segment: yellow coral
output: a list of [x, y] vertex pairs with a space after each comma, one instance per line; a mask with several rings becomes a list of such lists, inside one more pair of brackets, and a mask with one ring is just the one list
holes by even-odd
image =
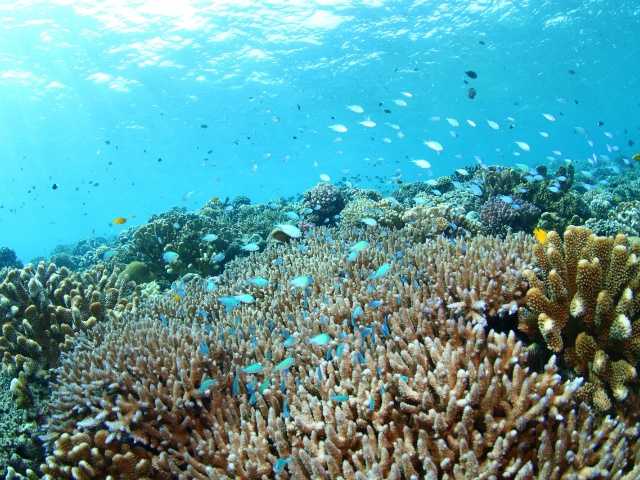
[[[531, 271], [525, 273], [525, 277], [530, 279], [531, 287], [527, 293], [527, 308], [521, 311], [521, 330], [532, 336], [539, 334], [550, 350], [560, 353], [566, 350], [565, 361], [580, 374], [585, 375], [593, 387], [587, 385], [589, 400], [600, 409], [611, 404], [603, 399], [610, 393], [618, 402], [628, 397], [628, 384], [636, 378], [635, 365], [640, 357], [640, 325], [638, 296], [640, 292], [640, 276], [635, 249], [623, 234], [612, 237], [598, 237], [585, 227], [570, 227], [566, 230], [563, 241], [555, 231], [548, 232], [544, 245], [539, 243], [534, 246], [533, 252], [541, 271], [538, 279]], [[537, 329], [531, 328], [535, 321]]]

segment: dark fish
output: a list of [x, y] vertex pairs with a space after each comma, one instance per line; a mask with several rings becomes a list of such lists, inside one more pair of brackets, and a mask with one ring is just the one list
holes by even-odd
[[485, 41], [481, 40], [478, 42], [480, 45], [486, 45]]
[[58, 188], [58, 184], [54, 183], [52, 186], [52, 188], [53, 190], [57, 190]]
[[200, 128], [204, 129], [208, 128], [208, 125], [206, 124], [202, 124], [201, 123]]
[[467, 95], [469, 99], [473, 99], [476, 97], [477, 93], [476, 89], [472, 87], [468, 89]]
[[574, 75], [575, 75], [576, 71], [572, 69], [569, 69], [568, 72], [569, 74]]
[[465, 71], [465, 73], [468, 77], [472, 79], [476, 79], [478, 76], [476, 72], [472, 70], [467, 70], [469, 71]]
[[105, 144], [110, 145], [111, 143], [111, 141], [109, 140], [105, 140]]

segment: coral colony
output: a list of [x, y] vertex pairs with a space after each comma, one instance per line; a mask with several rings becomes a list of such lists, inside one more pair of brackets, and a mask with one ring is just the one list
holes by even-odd
[[[83, 479], [316, 479], [609, 478], [640, 479], [637, 364], [640, 353], [640, 285], [637, 180], [611, 175], [607, 190], [585, 188], [587, 180], [568, 163], [550, 175], [545, 168], [470, 167], [431, 181], [402, 185], [389, 197], [347, 185], [322, 183], [295, 199], [257, 206], [242, 197], [231, 201], [213, 199], [195, 214], [175, 209], [125, 231], [115, 240], [59, 249], [52, 259], [22, 266], [7, 248], [0, 280], [0, 309], [3, 319], [0, 352], [13, 403], [25, 412], [42, 411], [30, 434], [17, 435], [7, 478]], [[625, 199], [614, 207], [612, 197]]]

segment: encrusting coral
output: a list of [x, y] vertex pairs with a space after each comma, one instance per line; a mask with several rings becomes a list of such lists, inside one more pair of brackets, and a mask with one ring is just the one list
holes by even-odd
[[604, 412], [612, 407], [611, 396], [619, 403], [631, 396], [629, 386], [637, 377], [636, 367], [640, 354], [640, 276], [637, 254], [640, 250], [639, 244], [633, 244], [622, 234], [612, 237], [598, 237], [587, 228], [571, 226], [564, 232], [564, 242], [555, 231], [549, 232], [546, 239], [533, 248], [540, 271], [540, 279], [531, 269], [525, 272], [532, 287], [527, 292], [527, 307], [522, 309], [520, 328], [531, 336], [541, 335], [547, 347], [553, 352], [562, 353], [564, 362], [587, 379], [579, 394]]
[[[464, 319], [465, 309], [450, 309], [442, 295], [496, 284], [479, 278], [502, 277], [494, 304], [509, 304], [520, 281], [518, 249], [527, 242], [478, 238], [471, 241], [412, 243], [400, 231], [379, 235], [319, 229], [303, 240], [276, 245], [231, 263], [217, 284], [195, 280], [186, 285], [179, 301], [171, 294], [84, 333], [73, 350], [65, 354], [54, 390], [47, 442], [51, 448], [43, 469], [46, 478], [172, 479], [259, 478], [429, 479], [494, 478], [599, 478], [614, 470], [619, 480], [639, 477], [637, 429], [620, 420], [596, 418], [587, 406], [577, 407], [573, 396], [581, 380], [562, 381], [552, 358], [540, 374], [527, 371], [525, 349], [513, 334], [487, 332], [479, 318]], [[251, 283], [258, 276], [267, 282]]]
[[118, 281], [118, 272], [109, 272], [103, 264], [81, 273], [72, 273], [66, 268], [42, 262], [36, 266], [30, 264], [21, 269], [11, 269], [0, 285], [0, 315], [2, 319], [2, 331], [0, 337], [0, 354], [2, 358], [2, 368], [13, 378], [11, 388], [20, 404], [29, 403], [28, 381], [36, 377], [44, 378], [50, 368], [57, 366], [60, 352], [70, 348], [77, 333], [89, 329], [107, 316], [108, 312], [123, 310], [127, 302], [124, 298], [134, 286], [126, 282]]

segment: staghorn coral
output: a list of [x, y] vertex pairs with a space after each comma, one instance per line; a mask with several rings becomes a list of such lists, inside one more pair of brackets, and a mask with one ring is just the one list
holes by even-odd
[[633, 236], [640, 235], [640, 201], [636, 200], [632, 201], [622, 202], [613, 207], [611, 206], [607, 209], [605, 218], [599, 219], [590, 219], [584, 224], [596, 233], [602, 235], [614, 235], [618, 233], [622, 233]]
[[0, 352], [4, 369], [15, 378], [13, 389], [21, 394], [22, 401], [26, 401], [27, 380], [44, 376], [49, 368], [56, 366], [60, 352], [70, 347], [76, 334], [92, 327], [107, 316], [108, 312], [121, 310], [127, 305], [123, 297], [131, 292], [132, 285], [125, 282], [118, 282], [118, 271], [109, 272], [103, 264], [83, 273], [72, 273], [66, 268], [42, 262], [36, 266], [28, 265], [21, 269], [11, 269], [0, 285], [0, 315], [3, 321], [0, 339]]
[[[640, 455], [636, 429], [619, 420], [597, 419], [586, 406], [578, 408], [572, 399], [580, 380], [562, 382], [552, 359], [541, 373], [530, 373], [525, 366], [526, 351], [513, 334], [486, 333], [482, 326], [448, 315], [443, 301], [435, 299], [420, 268], [450, 268], [462, 275], [474, 275], [462, 268], [432, 265], [447, 242], [409, 246], [400, 231], [385, 237], [368, 236], [372, 249], [363, 251], [354, 263], [343, 259], [353, 238], [346, 231], [329, 246], [325, 229], [307, 239], [305, 254], [293, 244], [271, 246], [264, 252], [230, 263], [214, 296], [196, 280], [189, 283], [182, 303], [167, 299], [142, 306], [135, 316], [125, 315], [86, 333], [64, 360], [54, 394], [48, 441], [52, 447], [43, 469], [46, 478], [181, 479], [238, 478], [346, 478], [442, 478], [595, 478], [616, 470], [618, 479], [630, 480], [640, 474], [633, 461]], [[247, 292], [246, 278], [257, 274], [270, 278], [269, 287], [251, 290], [256, 301], [224, 309], [217, 296]], [[394, 274], [371, 279], [372, 266], [392, 257]], [[311, 274], [315, 281], [303, 292], [288, 285], [292, 275]], [[478, 239], [475, 247], [491, 259], [492, 248], [501, 248], [499, 240]], [[329, 335], [329, 344], [308, 342], [320, 331]], [[459, 256], [464, 251], [452, 246], [449, 254]]]
[[571, 226], [565, 231], [564, 242], [556, 232], [550, 232], [544, 244], [537, 244], [533, 250], [541, 271], [540, 280], [532, 270], [525, 272], [532, 286], [527, 293], [527, 307], [521, 310], [520, 329], [532, 336], [541, 335], [548, 348], [554, 352], [564, 353], [564, 361], [580, 375], [586, 376], [587, 381], [579, 394], [603, 411], [611, 409], [611, 396], [620, 403], [630, 396], [629, 385], [636, 377], [636, 367], [640, 352], [640, 305], [637, 298], [640, 293], [640, 275], [636, 254], [640, 249], [638, 244], [631, 244], [623, 234], [613, 237], [597, 237], [588, 228]]

